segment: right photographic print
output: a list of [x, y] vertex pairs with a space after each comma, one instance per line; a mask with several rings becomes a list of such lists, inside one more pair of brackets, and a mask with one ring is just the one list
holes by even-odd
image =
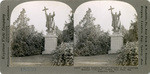
[[90, 1], [82, 4], [77, 8], [74, 14], [74, 62], [74, 66], [138, 66], [138, 22], [137, 18], [138, 16], [136, 11], [134, 7], [128, 3], [120, 1]]

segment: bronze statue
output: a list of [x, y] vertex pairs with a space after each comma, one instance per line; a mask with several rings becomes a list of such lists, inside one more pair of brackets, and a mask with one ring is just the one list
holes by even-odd
[[53, 16], [51, 13], [47, 14], [46, 10], [47, 12], [48, 8], [44, 7], [43, 11], [45, 11], [46, 19], [46, 23], [47, 31], [46, 29], [47, 33], [54, 33], [55, 29], [55, 25], [54, 20], [55, 13], [53, 11]]
[[112, 12], [113, 9], [115, 9], [110, 6], [110, 9], [109, 9], [111, 12], [112, 16], [112, 24], [113, 30], [111, 31], [115, 32], [119, 32], [120, 30], [121, 22], [120, 21], [120, 16], [121, 14], [120, 10], [118, 15], [116, 11], [115, 14]]

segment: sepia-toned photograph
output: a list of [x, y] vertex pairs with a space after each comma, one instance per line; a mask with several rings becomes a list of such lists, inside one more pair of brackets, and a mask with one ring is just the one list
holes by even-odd
[[9, 55], [10, 61], [10, 66], [13, 67], [23, 66], [27, 67], [40, 66], [138, 66], [138, 33], [137, 22], [138, 22], [137, 18], [138, 16], [136, 11], [133, 6], [127, 3], [118, 1], [91, 1], [83, 3], [77, 7], [77, 9], [73, 12], [71, 8], [66, 4], [61, 2], [53, 1], [36, 1], [34, 2], [27, 2], [20, 4], [14, 8], [11, 15], [10, 28], [10, 57]]
[[25, 67], [40, 66], [73, 66], [73, 39], [74, 35], [73, 16], [72, 9], [67, 5], [65, 3], [53, 1], [35, 1], [31, 2], [27, 2], [20, 4], [14, 8], [14, 9], [11, 15], [10, 32], [10, 66], [14, 67], [19, 66]]
[[74, 14], [74, 66], [138, 66], [138, 35], [137, 20], [137, 16], [138, 16], [136, 11], [133, 6], [129, 4], [124, 2], [116, 1], [90, 1], [82, 4], [77, 8]]
[[150, 11], [150, 0], [0, 0], [0, 13], [1, 19], [0, 24], [0, 74], [56, 74], [119, 74], [149, 74], [150, 72], [149, 67], [150, 69], [150, 54], [150, 46], [149, 42], [150, 38], [150, 27], [149, 23], [150, 19], [150, 15], [148, 11]]

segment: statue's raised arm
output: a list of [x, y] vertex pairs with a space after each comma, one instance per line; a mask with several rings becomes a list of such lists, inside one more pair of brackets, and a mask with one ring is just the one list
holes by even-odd
[[45, 11], [45, 15], [47, 16], [48, 15], [47, 12], [48, 8], [44, 7], [45, 8], [41, 11]]
[[113, 14], [112, 10], [115, 8], [112, 8], [112, 6], [109, 7], [111, 8], [107, 10], [110, 10], [112, 15], [113, 15]]

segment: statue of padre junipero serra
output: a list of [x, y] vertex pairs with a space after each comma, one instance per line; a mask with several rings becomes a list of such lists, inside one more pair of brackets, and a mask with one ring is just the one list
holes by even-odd
[[112, 19], [112, 24], [113, 30], [112, 28], [113, 34], [111, 36], [111, 45], [110, 43], [111, 47], [111, 50], [109, 52], [110, 54], [115, 53], [116, 53], [120, 50], [122, 49], [123, 43], [123, 36], [121, 32], [121, 27], [120, 29], [121, 25], [120, 16], [121, 16], [121, 12], [119, 10], [119, 13], [115, 12], [114, 14], [112, 10], [115, 9], [110, 6], [110, 9], [109, 10], [111, 11]]
[[121, 13], [120, 10], [118, 15], [117, 12], [113, 13], [112, 10], [115, 9], [110, 6], [110, 9], [109, 10], [111, 11], [112, 19], [112, 24], [113, 30], [111, 30], [115, 33], [119, 32], [120, 30], [121, 22], [120, 21], [120, 17]]
[[47, 12], [48, 8], [44, 7], [43, 11], [45, 11], [46, 19], [46, 24], [47, 30], [45, 31], [49, 34], [55, 34], [55, 25], [54, 18], [55, 14], [54, 11], [52, 15], [51, 13], [47, 14]]
[[57, 46], [57, 41], [56, 28], [54, 20], [55, 13], [53, 11], [53, 14], [49, 13], [48, 15], [46, 11], [48, 10], [45, 6], [43, 10], [45, 12], [46, 18], [46, 26], [47, 30], [46, 28], [47, 35], [43, 36], [45, 37], [45, 43], [44, 48], [45, 48], [43, 52], [41, 53], [44, 54], [50, 54], [54, 51], [52, 50], [56, 50]]

